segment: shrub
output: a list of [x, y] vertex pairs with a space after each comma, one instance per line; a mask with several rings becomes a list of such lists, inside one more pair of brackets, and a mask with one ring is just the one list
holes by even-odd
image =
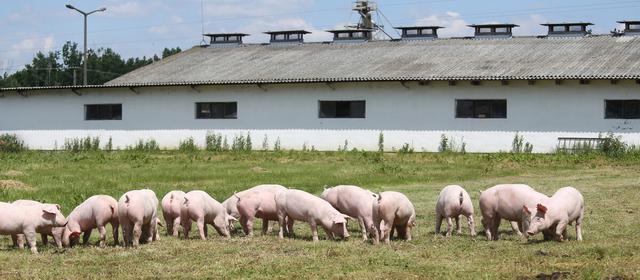
[[452, 150], [451, 144], [450, 141], [445, 134], [442, 134], [438, 150], [440, 152], [451, 152]]
[[409, 143], [405, 143], [398, 151], [398, 153], [403, 154], [409, 154], [414, 153], [414, 149]]
[[77, 138], [65, 139], [63, 150], [73, 152], [96, 151], [100, 150], [100, 141], [98, 137], [92, 138], [88, 136], [84, 138]]
[[13, 134], [3, 134], [1, 135], [0, 136], [0, 152], [9, 152], [13, 153], [20, 152], [28, 149], [27, 148], [27, 147], [21, 139], [19, 139], [17, 135]]
[[207, 133], [205, 141], [206, 145], [205, 149], [208, 151], [212, 151], [219, 152], [223, 150], [222, 134]]
[[198, 150], [198, 147], [195, 145], [193, 137], [189, 137], [183, 141], [180, 141], [179, 146], [179, 151], [188, 152], [194, 152]]
[[616, 136], [611, 132], [607, 134], [607, 137], [603, 138], [598, 145], [598, 150], [608, 157], [618, 158], [624, 155], [627, 151], [627, 145], [622, 141], [620, 136]]
[[125, 149], [129, 151], [146, 151], [144, 152], [159, 151], [160, 149], [159, 144], [153, 139], [151, 139], [146, 141], [140, 140], [134, 145], [132, 146], [127, 146]]
[[277, 151], [281, 151], [281, 142], [279, 136], [274, 144], [274, 149], [272, 150]]
[[266, 151], [269, 150], [268, 137], [266, 133], [264, 136], [264, 138], [262, 144], [262, 150]]
[[380, 132], [378, 139], [378, 151], [379, 153], [383, 153], [384, 151], [384, 136], [383, 132]]
[[106, 145], [105, 146], [105, 150], [108, 151], [112, 151], [113, 149], [113, 144], [112, 137], [109, 137], [109, 139]]
[[524, 143], [524, 136], [518, 134], [520, 133], [516, 132], [516, 134], [513, 140], [512, 144], [512, 148], [511, 152], [514, 153], [532, 153], [533, 147], [533, 145], [528, 142]]

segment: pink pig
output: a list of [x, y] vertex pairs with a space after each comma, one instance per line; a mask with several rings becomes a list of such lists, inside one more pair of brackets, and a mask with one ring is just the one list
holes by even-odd
[[[532, 219], [527, 232], [530, 236], [542, 231], [550, 230], [557, 241], [563, 241], [567, 239], [567, 226], [575, 222], [576, 238], [578, 241], [582, 241], [582, 223], [584, 216], [584, 199], [581, 193], [576, 189], [572, 187], [565, 187], [560, 189], [550, 198], [537, 205], [535, 215]], [[525, 205], [523, 207], [525, 212], [530, 213], [534, 212]]]
[[394, 233], [394, 230], [397, 231], [399, 237], [403, 238], [408, 241], [412, 240], [411, 229], [416, 226], [416, 215], [413, 204], [411, 202], [404, 194], [398, 192], [389, 191], [378, 193], [378, 212], [376, 224], [379, 224], [379, 228], [381, 232], [381, 237], [388, 245], [391, 237]]
[[318, 234], [317, 229], [318, 225], [324, 229], [328, 237], [334, 239], [337, 237], [344, 238], [348, 238], [349, 234], [346, 225], [347, 219], [351, 218], [341, 213], [330, 205], [328, 202], [316, 196], [300, 190], [290, 189], [280, 192], [276, 196], [276, 205], [278, 213], [278, 218], [280, 226], [279, 238], [284, 238], [285, 229], [293, 237], [293, 224], [295, 220], [308, 222], [311, 228], [314, 243], [318, 241]]
[[322, 198], [327, 201], [340, 212], [358, 220], [362, 233], [362, 239], [366, 242], [368, 233], [372, 235], [374, 244], [378, 244], [379, 240], [379, 232], [374, 222], [377, 206], [377, 194], [361, 188], [357, 186], [345, 185], [341, 185], [330, 188], [326, 188], [321, 195]]
[[[42, 243], [45, 247], [48, 243], [48, 236], [52, 236], [57, 247], [62, 249], [62, 235], [64, 228], [62, 227], [45, 227], [36, 229], [36, 232], [41, 234]], [[16, 200], [11, 204], [24, 206], [43, 205], [53, 205], [59, 210], [62, 208], [57, 204], [53, 204], [41, 203], [36, 201], [30, 200]], [[25, 238], [24, 234], [18, 234], [16, 235], [12, 235], [13, 244], [21, 249], [24, 248]]]
[[140, 242], [148, 242], [160, 240], [157, 228], [159, 220], [157, 216], [158, 199], [153, 191], [148, 189], [130, 191], [126, 193], [119, 199], [117, 212], [119, 218], [119, 222], [122, 227], [124, 241], [126, 246], [131, 246], [138, 247]]
[[96, 195], [89, 198], [75, 208], [68, 216], [68, 225], [64, 228], [63, 239], [63, 244], [71, 247], [78, 243], [80, 234], [84, 232], [83, 240], [83, 244], [87, 244], [89, 240], [91, 233], [94, 228], [98, 229], [100, 236], [99, 246], [104, 248], [106, 241], [106, 224], [111, 224], [112, 228], [114, 243], [118, 245], [118, 230], [119, 226], [118, 207], [118, 203], [113, 197], [106, 195]]
[[467, 219], [471, 236], [476, 236], [475, 225], [473, 216], [474, 212], [473, 204], [469, 195], [465, 189], [457, 185], [451, 185], [445, 187], [440, 193], [436, 205], [436, 219], [435, 230], [436, 234], [439, 234], [442, 220], [446, 218], [447, 224], [447, 230], [446, 237], [451, 236], [452, 230], [452, 218], [454, 218], [456, 223], [457, 233], [460, 234], [462, 233], [459, 221], [459, 216], [464, 215]]
[[163, 214], [167, 229], [167, 234], [178, 238], [179, 233], [178, 229], [180, 225], [180, 213], [181, 205], [184, 201], [185, 192], [181, 191], [171, 191], [164, 196], [161, 203]]
[[275, 198], [277, 193], [287, 190], [284, 186], [278, 185], [262, 185], [253, 188], [240, 194], [236, 194], [238, 212], [240, 216], [240, 222], [246, 235], [251, 236], [253, 235], [253, 222], [254, 218], [260, 218], [263, 220], [262, 225], [262, 231], [264, 235], [268, 232], [269, 221], [277, 221], [278, 219]]
[[9, 235], [24, 234], [32, 253], [37, 253], [36, 240], [36, 234], [37, 230], [49, 227], [62, 227], [66, 226], [67, 221], [58, 208], [54, 205], [48, 204], [44, 204], [28, 206], [13, 205], [8, 203], [0, 203], [0, 235]]
[[192, 221], [196, 221], [201, 239], [206, 240], [208, 235], [207, 224], [212, 225], [221, 236], [228, 237], [230, 236], [229, 229], [229, 220], [235, 220], [235, 218], [229, 216], [222, 204], [217, 201], [204, 191], [195, 190], [185, 194], [183, 203], [181, 206], [181, 213], [180, 218], [183, 230], [183, 237], [188, 240], [192, 222]]
[[502, 184], [489, 188], [480, 194], [479, 203], [482, 215], [482, 221], [488, 240], [499, 240], [498, 229], [502, 218], [503, 219], [510, 221], [513, 229], [517, 233], [526, 232], [530, 220], [523, 215], [523, 210], [522, 206], [532, 207], [548, 198], [547, 196], [536, 191], [528, 185], [520, 184]]

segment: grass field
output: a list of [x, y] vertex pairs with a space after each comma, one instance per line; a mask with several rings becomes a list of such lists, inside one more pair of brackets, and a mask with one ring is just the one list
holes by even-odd
[[[337, 242], [324, 240], [324, 232], [320, 232], [321, 241], [316, 244], [309, 241], [311, 234], [307, 224], [296, 223], [296, 239], [278, 240], [275, 232], [246, 239], [240, 233], [227, 240], [215, 235], [207, 241], [193, 239], [186, 241], [164, 236], [164, 228], [161, 241], [135, 249], [114, 247], [109, 233], [110, 247], [103, 249], [93, 246], [59, 250], [52, 246], [40, 247], [41, 254], [33, 255], [27, 250], [12, 249], [8, 236], [0, 236], [0, 279], [23, 278], [35, 279], [102, 278], [118, 279], [141, 278], [276, 278], [299, 279], [313, 278], [372, 279], [385, 278], [408, 279], [534, 279], [554, 276], [572, 279], [634, 279], [640, 277], [640, 175], [640, 162], [635, 160], [614, 160], [599, 156], [556, 155], [466, 154], [379, 154], [354, 152], [332, 153], [309, 152], [197, 153], [163, 152], [150, 153], [130, 152], [96, 153], [28, 152], [16, 154], [0, 154], [0, 202], [25, 198], [61, 204], [65, 215], [90, 195], [108, 194], [118, 198], [127, 190], [147, 187], [153, 189], [160, 199], [169, 190], [205, 190], [221, 202], [235, 191], [265, 183], [275, 183], [319, 194], [324, 185], [355, 184], [375, 191], [392, 190], [404, 192], [416, 206], [418, 225], [412, 242], [396, 241], [389, 246], [374, 246], [360, 240], [356, 223], [350, 223], [351, 240]], [[441, 188], [449, 184], [460, 184], [466, 188], [474, 201], [478, 232], [482, 231], [477, 200], [480, 191], [498, 183], [525, 183], [550, 196], [558, 188], [570, 185], [579, 189], [585, 198], [584, 242], [575, 242], [575, 228], [569, 227], [569, 242], [543, 242], [540, 235], [527, 243], [511, 233], [508, 224], [502, 223], [502, 241], [488, 242], [483, 234], [471, 239], [464, 223], [464, 235], [447, 238], [434, 234], [434, 210], [436, 198]], [[95, 230], [92, 243], [98, 240]]]

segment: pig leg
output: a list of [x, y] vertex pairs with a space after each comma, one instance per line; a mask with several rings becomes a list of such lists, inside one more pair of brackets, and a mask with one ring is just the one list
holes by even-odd
[[294, 224], [294, 219], [290, 217], [288, 217], [286, 218], [287, 228], [287, 232], [289, 236], [293, 238], [294, 236], [293, 226]]
[[469, 228], [471, 237], [475, 237], [476, 236], [475, 225], [474, 219], [472, 215], [468, 215], [467, 218]]
[[317, 242], [319, 241], [318, 236], [317, 225], [314, 220], [309, 222], [312, 232], [312, 234], [313, 242]]
[[180, 217], [178, 217], [173, 220], [172, 229], [172, 235], [175, 237], [179, 237], [179, 232], [178, 228], [181, 222], [180, 219]]
[[181, 222], [183, 230], [183, 236], [185, 240], [188, 239], [189, 239], [189, 233], [191, 229], [191, 225], [192, 225], [191, 221], [188, 217], [187, 219], [181, 220]]
[[565, 236], [563, 235], [566, 231], [567, 223], [566, 221], [561, 221], [557, 224], [555, 233], [556, 235], [557, 241], [563, 242], [565, 240]]
[[412, 239], [411, 232], [411, 228], [409, 224], [407, 224], [403, 230], [404, 232], [404, 239], [408, 241], [411, 241]]
[[265, 219], [262, 219], [262, 233], [263, 235], [267, 235], [270, 231], [270, 225], [269, 220]]
[[198, 229], [201, 240], [206, 240], [205, 230], [206, 224], [205, 226], [204, 218], [200, 218], [196, 221]]
[[61, 238], [62, 236], [54, 234], [53, 237], [55, 243], [57, 248], [62, 249], [63, 247]]
[[451, 217], [447, 217], [446, 220], [447, 226], [447, 230], [446, 237], [450, 237], [452, 232], [452, 221]]
[[245, 234], [247, 236], [252, 236], [252, 232], [251, 235], [250, 235], [250, 231], [248, 227], [248, 220], [249, 220], [247, 216], [242, 215], [240, 218], [240, 223]]
[[133, 226], [133, 234], [132, 239], [133, 237], [132, 244], [133, 242], [133, 247], [138, 247], [140, 243], [140, 238], [142, 234], [142, 225], [140, 222], [136, 222]]
[[49, 245], [48, 244], [48, 235], [44, 233], [42, 233], [41, 236], [42, 245], [45, 246]]
[[460, 217], [458, 216], [455, 217], [456, 227], [456, 232], [459, 236], [462, 232], [461, 227], [461, 225], [459, 221]]
[[168, 236], [173, 234], [174, 222], [173, 224], [174, 219], [170, 218], [172, 217], [166, 213], [163, 212], [163, 217], [165, 221], [167, 230], [166, 235]]
[[375, 226], [372, 220], [370, 219], [365, 219], [364, 221], [364, 225], [368, 231], [373, 237], [373, 244], [376, 245], [379, 243], [380, 236], [379, 235], [378, 231]]
[[485, 231], [485, 234], [488, 240], [491, 241], [493, 237], [491, 233], [491, 228], [493, 223], [490, 218], [486, 217], [488, 216], [483, 215], [481, 222]]
[[522, 225], [517, 222], [513, 221], [510, 222], [510, 223], [513, 230], [517, 235], [521, 236], [524, 234], [520, 231], [522, 230]]
[[576, 237], [577, 241], [582, 241], [582, 230], [581, 226], [582, 226], [583, 215], [583, 211], [581, 211], [580, 215], [576, 221], [575, 230], [576, 228]]
[[388, 244], [390, 243], [390, 237], [393, 226], [390, 226], [386, 221], [382, 220], [380, 224], [380, 228], [382, 232], [382, 238], [383, 238], [385, 243]]
[[204, 234], [207, 239], [208, 237], [208, 227], [206, 223], [204, 225]]
[[37, 254], [38, 252], [36, 244], [36, 234], [35, 230], [28, 230], [24, 232], [24, 233], [26, 240], [29, 245], [30, 249], [32, 253]]
[[85, 231], [83, 235], [83, 245], [85, 245], [85, 247], [88, 243], [91, 235], [92, 229], [88, 229], [90, 230]]
[[282, 239], [284, 238], [284, 233], [285, 229], [287, 226], [287, 224], [285, 220], [285, 215], [279, 211], [278, 214], [278, 222], [280, 227], [278, 235], [279, 238]]
[[119, 243], [119, 231], [118, 233], [119, 224], [117, 220], [113, 221], [111, 221], [112, 231], [114, 242], [114, 244], [116, 247]]
[[362, 234], [363, 241], [367, 241], [367, 228], [365, 224], [365, 222], [363, 218], [358, 218]]
[[24, 235], [20, 234], [12, 234], [11, 236], [13, 244], [13, 246], [22, 249], [24, 248]]
[[436, 214], [435, 227], [435, 233], [438, 234], [440, 233], [441, 226], [443, 218], [442, 215], [438, 214]]
[[154, 241], [158, 241], [160, 240], [159, 233], [159, 226], [160, 220], [158, 219], [154, 219], [156, 220], [152, 220], [152, 221], [149, 228], [150, 232], [149, 233], [150, 235], [149, 242]]
[[102, 249], [103, 248], [105, 247], [106, 239], [106, 229], [104, 225], [100, 225], [102, 226], [98, 226], [98, 230], [100, 237], [99, 241], [99, 245]]

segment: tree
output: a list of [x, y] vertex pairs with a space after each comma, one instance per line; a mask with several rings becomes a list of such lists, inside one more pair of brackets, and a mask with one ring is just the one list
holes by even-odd
[[[0, 77], [0, 87], [21, 87], [44, 86], [57, 86], [78, 84], [82, 79], [84, 62], [83, 59], [83, 54], [78, 48], [78, 44], [74, 42], [66, 42], [61, 51], [53, 51], [46, 54], [39, 52], [35, 55], [31, 63], [25, 66], [25, 68], [10, 75], [6, 73]], [[120, 76], [136, 69], [152, 63], [161, 60], [157, 55], [147, 58], [147, 56], [124, 59], [120, 55], [110, 48], [98, 48], [97, 50], [91, 49], [88, 50], [88, 84], [103, 84]], [[165, 48], [162, 52], [162, 59], [182, 51], [177, 47], [175, 48]]]

